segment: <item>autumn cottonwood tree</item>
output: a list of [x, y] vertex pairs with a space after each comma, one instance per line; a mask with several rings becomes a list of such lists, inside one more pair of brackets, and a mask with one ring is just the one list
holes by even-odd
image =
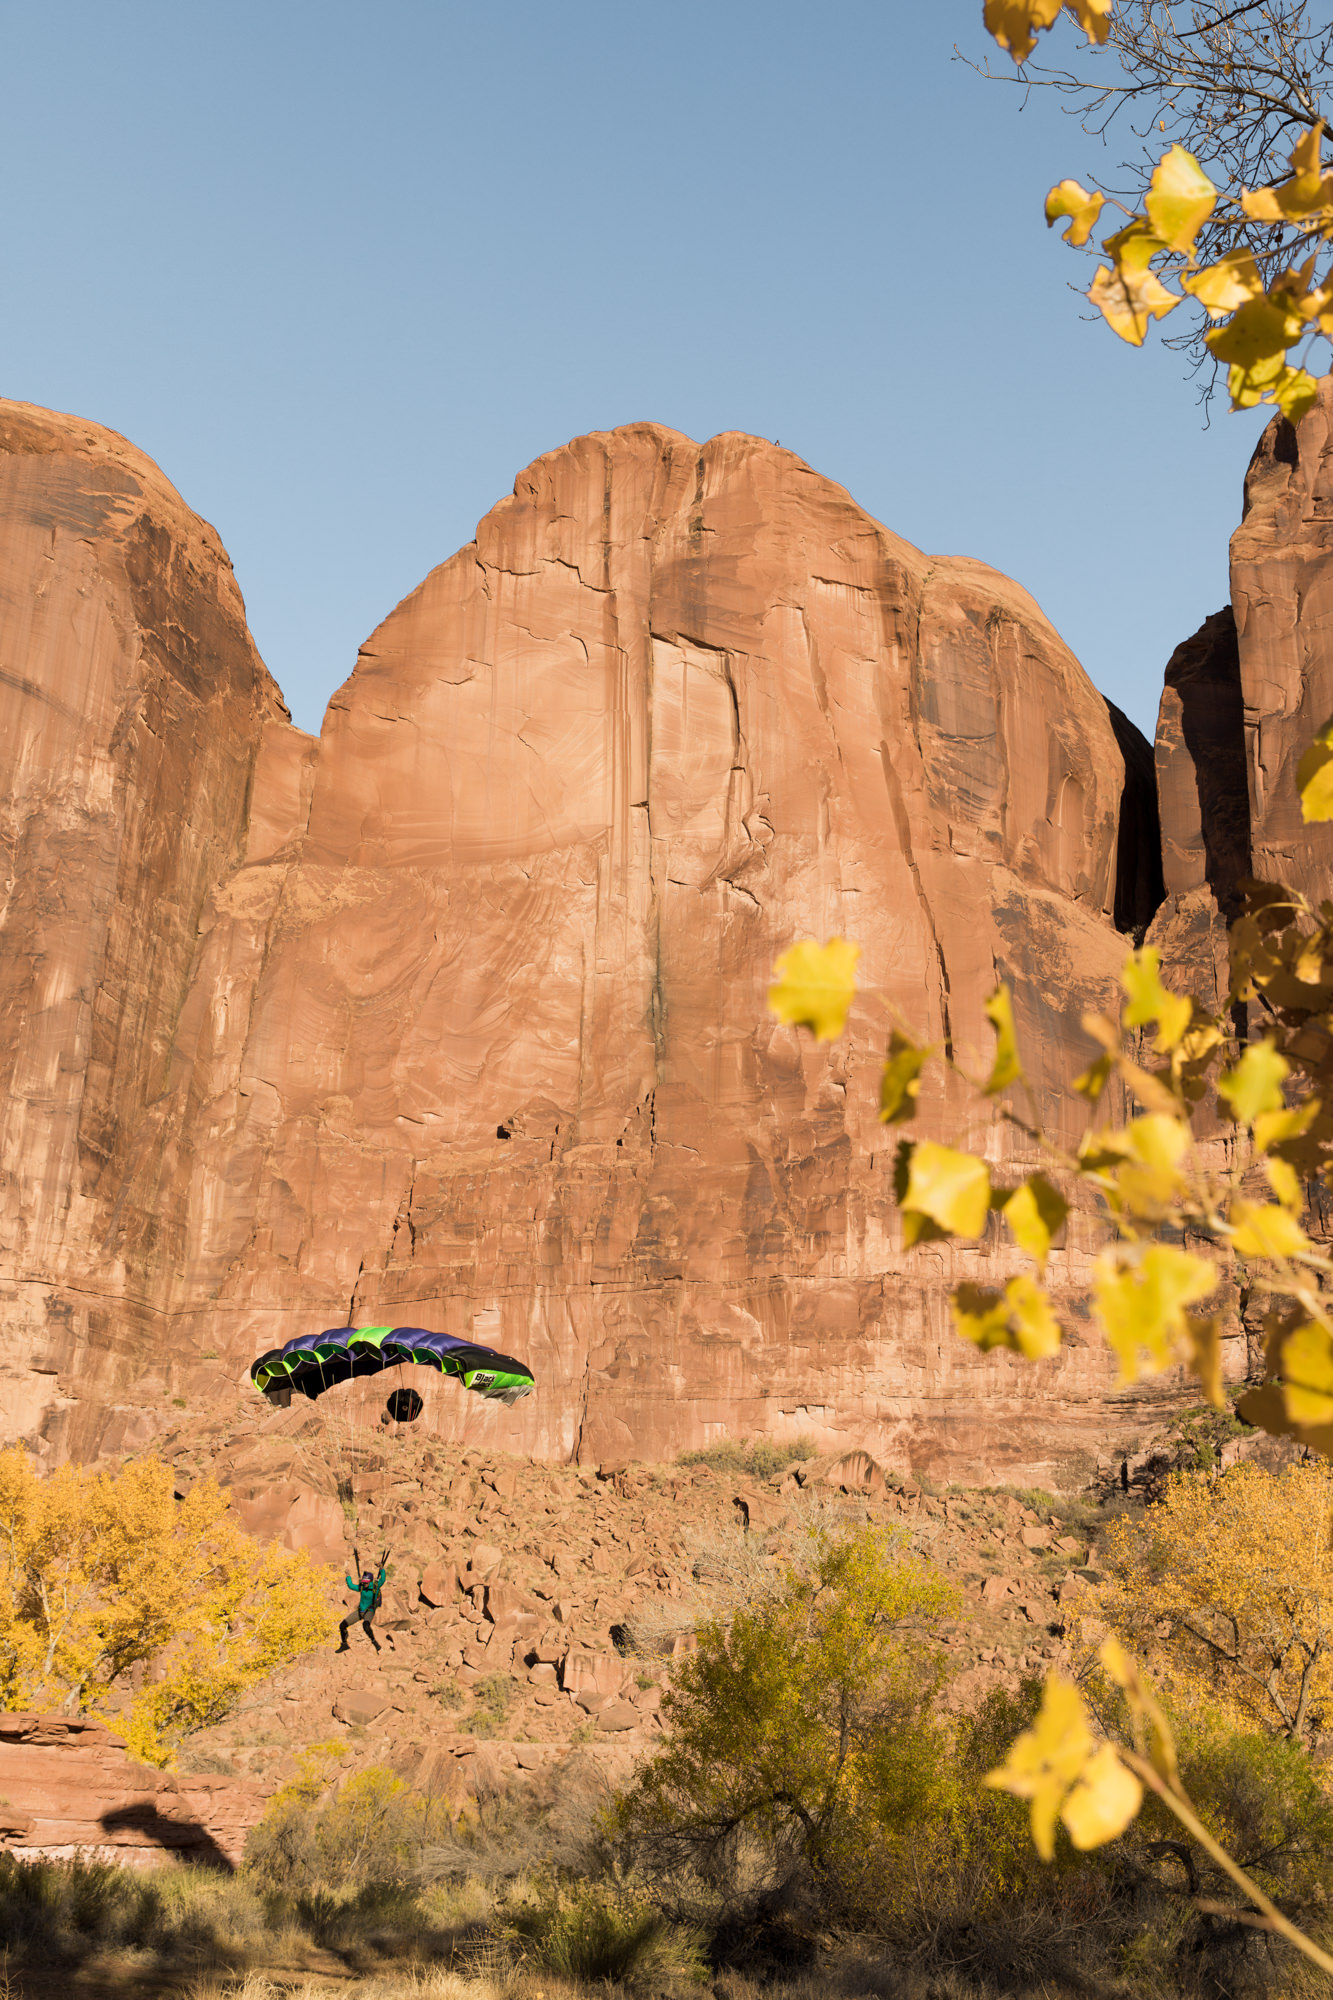
[[780, 1588], [701, 1627], [697, 1651], [677, 1668], [662, 1709], [671, 1729], [663, 1747], [641, 1772], [620, 1806], [622, 1832], [661, 1858], [706, 1861], [728, 1855], [740, 1840], [763, 1849], [778, 1883], [802, 1867], [831, 1894], [873, 1829], [880, 1841], [907, 1836], [926, 1811], [945, 1756], [945, 1738], [930, 1709], [943, 1677], [943, 1651], [931, 1641], [933, 1625], [958, 1607], [956, 1589], [892, 1535], [874, 1527], [834, 1530], [815, 1525], [805, 1557], [793, 1564]]
[[0, 1704], [9, 1709], [43, 1708], [105, 1715], [124, 1723], [131, 1749], [149, 1763], [166, 1764], [183, 1735], [221, 1719], [247, 1687], [333, 1634], [332, 1581], [303, 1551], [294, 1555], [253, 1541], [230, 1514], [227, 1498], [211, 1480], [199, 1481], [178, 1503], [169, 1469], [152, 1458], [132, 1461], [113, 1474], [65, 1466], [41, 1480], [27, 1451], [14, 1447], [0, 1452]]
[[1071, 0], [1067, 8], [1087, 31], [1090, 46], [1059, 68], [1029, 62], [1041, 33], [1060, 20], [1062, 0], [986, 0], [985, 24], [1019, 65], [1018, 86], [1060, 92], [1088, 131], [1131, 150], [1105, 185], [1089, 188], [1068, 177], [1049, 190], [1045, 215], [1073, 248], [1092, 253], [1092, 231], [1112, 219], [1087, 296], [1121, 338], [1140, 346], [1152, 324], [1178, 314], [1163, 337], [1224, 369], [1233, 408], [1271, 402], [1294, 420], [1311, 406], [1333, 332], [1333, 177], [1322, 164], [1322, 138], [1333, 76], [1333, 24], [1303, 0]]
[[1328, 1722], [1333, 1680], [1333, 1467], [1320, 1458], [1276, 1477], [1251, 1464], [1238, 1465], [1217, 1483], [1197, 1474], [1171, 1481], [1161, 1501], [1139, 1519], [1120, 1517], [1103, 1536], [1099, 1564], [1105, 1578], [1093, 1593], [1094, 1614], [1145, 1661], [1177, 1710], [1223, 1712], [1238, 1729], [1260, 1727], [1300, 1742]]

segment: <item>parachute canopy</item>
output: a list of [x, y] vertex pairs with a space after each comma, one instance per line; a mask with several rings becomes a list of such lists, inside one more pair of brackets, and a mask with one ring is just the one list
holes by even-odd
[[250, 1371], [257, 1388], [264, 1394], [294, 1390], [312, 1399], [337, 1384], [407, 1363], [434, 1366], [486, 1398], [512, 1405], [532, 1390], [535, 1378], [524, 1363], [491, 1349], [438, 1332], [409, 1327], [345, 1327], [299, 1337], [256, 1358]]

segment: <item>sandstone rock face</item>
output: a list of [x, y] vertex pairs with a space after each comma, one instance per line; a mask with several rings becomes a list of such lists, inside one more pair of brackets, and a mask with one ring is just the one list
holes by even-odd
[[123, 1741], [100, 1724], [64, 1716], [0, 1714], [0, 1794], [5, 1798], [0, 1843], [22, 1859], [97, 1858], [142, 1868], [181, 1859], [230, 1869], [241, 1861], [247, 1835], [263, 1811], [263, 1792], [249, 1781], [217, 1776], [170, 1776], [134, 1762], [125, 1754]]
[[1251, 874], [1250, 817], [1246, 770], [1244, 708], [1235, 620], [1229, 604], [1178, 646], [1167, 666], [1156, 735], [1155, 754], [1160, 812], [1164, 899], [1149, 932], [1178, 989], [1192, 991], [1213, 1011], [1222, 1005], [1229, 987], [1227, 921], [1238, 912], [1241, 882]]
[[185, 1181], [161, 1120], [203, 912], [242, 857], [254, 768], [265, 726], [285, 721], [284, 705], [253, 647], [228, 560], [215, 535], [189, 511], [152, 462], [110, 432], [20, 405], [0, 403], [0, 982], [0, 1289], [6, 1333], [0, 1355], [0, 1426], [9, 1438], [43, 1425], [59, 1449], [117, 1448], [153, 1435], [167, 1387], [160, 1309], [183, 1244]]
[[1246, 476], [1244, 517], [1231, 543], [1231, 575], [1244, 710], [1253, 872], [1262, 878], [1281, 880], [1321, 899], [1330, 892], [1329, 828], [1303, 824], [1295, 776], [1301, 755], [1333, 710], [1333, 653], [1327, 639], [1333, 605], [1333, 377], [1321, 381], [1319, 402], [1295, 428], [1284, 419], [1275, 420], [1264, 433]]
[[[529, 1359], [539, 1393], [508, 1413], [415, 1370], [429, 1428], [512, 1450], [622, 1464], [730, 1434], [810, 1432], [823, 1450], [867, 1449], [883, 1463], [1040, 1476], [1104, 1437], [1109, 1377], [1101, 1348], [1078, 1344], [1041, 1369], [974, 1354], [950, 1330], [946, 1292], [959, 1277], [1004, 1274], [1001, 1242], [904, 1256], [891, 1195], [893, 1140], [875, 1118], [886, 1004], [962, 1060], [984, 1061], [983, 998], [999, 976], [1011, 979], [1029, 1071], [1053, 1129], [1061, 1130], [1057, 1090], [1086, 1058], [1079, 1013], [1105, 1001], [1132, 928], [1152, 914], [1152, 869], [1121, 814], [1127, 771], [1108, 708], [1027, 594], [977, 562], [922, 556], [786, 451], [733, 433], [700, 445], [653, 424], [587, 437], [536, 462], [479, 528], [369, 639], [316, 744], [291, 728], [249, 641], [224, 555], [152, 468], [109, 434], [9, 406], [9, 472], [23, 496], [0, 522], [0, 600], [37, 738], [0, 736], [12, 838], [28, 840], [0, 937], [11, 1074], [4, 1141], [13, 1299], [9, 1428], [86, 1457], [148, 1432], [158, 1410], [244, 1380], [251, 1356], [314, 1324], [406, 1322], [466, 1333]], [[772, 958], [798, 935], [859, 939], [866, 990], [844, 1043], [819, 1050], [765, 1013]], [[920, 1130], [1003, 1148], [1003, 1135], [968, 1126], [965, 1095], [936, 1080], [923, 1091]], [[91, 528], [54, 527], [56, 492], [103, 499]], [[351, 1422], [379, 1414], [384, 1383], [343, 1391]], [[1076, 1229], [1056, 1281], [1081, 1286], [1087, 1249]], [[47, 562], [67, 565], [69, 616], [55, 617]]]
[[1331, 891], [1328, 828], [1302, 822], [1296, 776], [1301, 755], [1333, 709], [1333, 656], [1324, 638], [1333, 612], [1333, 382], [1325, 377], [1317, 404], [1296, 427], [1277, 417], [1264, 432], [1247, 472], [1243, 518], [1231, 541], [1231, 602], [1177, 648], [1167, 668], [1156, 739], [1165, 897], [1151, 932], [1177, 979], [1212, 1004], [1223, 998], [1227, 984], [1226, 924], [1239, 908], [1239, 885], [1249, 876], [1285, 881], [1318, 901]]

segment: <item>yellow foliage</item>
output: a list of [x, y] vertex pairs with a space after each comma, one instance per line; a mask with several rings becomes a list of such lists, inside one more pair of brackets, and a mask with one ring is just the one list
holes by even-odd
[[1188, 150], [1176, 143], [1163, 156], [1153, 173], [1145, 204], [1148, 219], [1156, 235], [1172, 250], [1187, 254], [1192, 251], [1199, 229], [1211, 218], [1217, 203], [1217, 189]]
[[1035, 45], [1037, 33], [1052, 26], [1058, 17], [1063, 0], [985, 0], [983, 17], [986, 29], [1018, 64], [1024, 61]]
[[1002, 983], [984, 1002], [983, 1010], [995, 1033], [996, 1044], [991, 1073], [983, 1089], [985, 1095], [996, 1095], [1024, 1081], [1024, 1077], [1018, 1050], [1011, 995], [1008, 986]]
[[663, 1709], [670, 1731], [619, 1803], [621, 1825], [643, 1836], [682, 1835], [704, 1847], [722, 1827], [743, 1828], [758, 1841], [771, 1841], [786, 1857], [799, 1848], [818, 1880], [844, 1852], [895, 1836], [911, 1838], [931, 1803], [946, 1738], [931, 1711], [943, 1676], [941, 1650], [933, 1642], [933, 1624], [958, 1612], [957, 1589], [926, 1562], [910, 1554], [892, 1531], [864, 1526], [814, 1531], [801, 1558], [766, 1593], [700, 1628], [697, 1650], [674, 1671]]
[[1065, 1222], [1069, 1205], [1043, 1174], [1032, 1174], [1004, 1203], [1002, 1211], [1019, 1248], [1032, 1258], [1039, 1271], [1043, 1271], [1055, 1235]]
[[1268, 1036], [1247, 1046], [1239, 1062], [1219, 1078], [1217, 1087], [1220, 1096], [1227, 1102], [1234, 1117], [1242, 1123], [1252, 1124], [1263, 1115], [1284, 1109], [1283, 1085], [1290, 1074], [1290, 1065], [1277, 1050], [1272, 1037]]
[[1245, 245], [1228, 252], [1214, 263], [1182, 278], [1183, 288], [1201, 302], [1211, 317], [1226, 315], [1263, 293], [1262, 277], [1252, 251]]
[[150, 1457], [132, 1462], [112, 1474], [65, 1466], [42, 1480], [24, 1449], [0, 1450], [0, 1700], [7, 1709], [71, 1709], [117, 1717], [133, 1751], [147, 1762], [166, 1763], [179, 1737], [224, 1715], [245, 1688], [333, 1633], [332, 1579], [307, 1557], [256, 1544], [229, 1515], [227, 1498], [211, 1480], [201, 1481], [178, 1503], [169, 1469]]
[[1333, 1338], [1326, 1327], [1314, 1322], [1303, 1322], [1285, 1336], [1281, 1349], [1283, 1389], [1287, 1415], [1298, 1426], [1333, 1424]]
[[1169, 291], [1149, 266], [1149, 258], [1165, 247], [1156, 236], [1145, 232], [1123, 244], [1113, 267], [1099, 266], [1086, 296], [1103, 315], [1114, 332], [1131, 345], [1142, 346], [1151, 321], [1165, 318], [1180, 302], [1180, 295]]
[[1010, 1279], [1003, 1292], [971, 1284], [960, 1284], [952, 1294], [951, 1305], [957, 1331], [984, 1352], [1000, 1346], [1019, 1353], [1028, 1359], [1047, 1359], [1059, 1351], [1063, 1332], [1040, 1285], [1023, 1273]]
[[1218, 360], [1250, 372], [1257, 362], [1280, 356], [1304, 334], [1305, 326], [1301, 318], [1265, 295], [1244, 303], [1223, 326], [1212, 330], [1205, 336], [1206, 344]]
[[1142, 1798], [1142, 1784], [1120, 1761], [1112, 1745], [1095, 1739], [1086, 1708], [1075, 1686], [1055, 1671], [1046, 1681], [1041, 1709], [1033, 1727], [1015, 1739], [1005, 1764], [987, 1775], [986, 1784], [1030, 1801], [1033, 1840], [1041, 1857], [1049, 1862], [1054, 1856], [1056, 1823], [1062, 1820], [1075, 1846], [1085, 1849], [1099, 1845], [1123, 1832], [1138, 1812]]
[[1302, 756], [1298, 769], [1297, 780], [1301, 800], [1303, 818], [1307, 823], [1333, 820], [1333, 716], [1326, 721]]
[[1068, 225], [1062, 233], [1064, 241], [1074, 247], [1080, 247], [1086, 243], [1104, 205], [1105, 198], [1100, 192], [1090, 193], [1077, 181], [1067, 178], [1051, 188], [1046, 198], [1045, 215], [1049, 227], [1062, 218], [1068, 218]]
[[1310, 1252], [1309, 1240], [1287, 1207], [1273, 1204], [1257, 1204], [1237, 1199], [1231, 1205], [1229, 1218], [1232, 1244], [1237, 1253], [1248, 1258], [1277, 1259], [1300, 1258]]
[[984, 25], [997, 42], [1021, 65], [1035, 45], [1037, 33], [1053, 26], [1063, 7], [1084, 30], [1090, 42], [1100, 44], [1108, 38], [1113, 0], [984, 0]]
[[933, 1051], [894, 1030], [891, 1035], [881, 1080], [879, 1117], [883, 1123], [896, 1123], [911, 1119], [915, 1114], [921, 1074]]
[[1333, 1697], [1333, 1467], [1320, 1460], [1276, 1475], [1243, 1463], [1213, 1481], [1199, 1474], [1172, 1480], [1161, 1503], [1139, 1518], [1123, 1517], [1111, 1525], [1099, 1556], [1105, 1579], [1095, 1592], [1096, 1613], [1126, 1645], [1146, 1660], [1174, 1706], [1220, 1708], [1237, 1721], [1302, 1737]]
[[990, 1207], [990, 1181], [985, 1163], [971, 1155], [924, 1140], [908, 1150], [908, 1180], [901, 1204], [904, 1215], [905, 1238], [909, 1244], [943, 1234], [975, 1239], [984, 1232]]
[[[1232, 408], [1242, 409], [1270, 402], [1295, 424], [1315, 404], [1318, 391], [1314, 377], [1287, 359], [1288, 350], [1316, 328], [1333, 339], [1333, 278], [1321, 285], [1314, 281], [1320, 246], [1333, 241], [1333, 174], [1322, 173], [1322, 123], [1300, 137], [1291, 155], [1291, 176], [1277, 185], [1235, 194], [1217, 187], [1192, 153], [1179, 143], [1171, 145], [1153, 167], [1142, 209], [1102, 243], [1113, 263], [1099, 266], [1087, 295], [1120, 338], [1140, 347], [1152, 322], [1172, 312], [1183, 296], [1164, 285], [1162, 275], [1174, 276], [1210, 317], [1227, 319], [1202, 337], [1216, 359], [1225, 365]], [[1199, 237], [1220, 215], [1225, 231], [1242, 221], [1272, 227], [1268, 250], [1290, 229], [1315, 239], [1317, 250], [1298, 266], [1281, 271], [1267, 286], [1250, 242], [1235, 243], [1210, 263], [1200, 263]], [[997, 41], [1021, 63], [1059, 11], [1054, 0], [988, 0], [984, 21]], [[1074, 248], [1085, 246], [1104, 205], [1103, 197], [1066, 178], [1050, 189], [1044, 206], [1048, 226], [1068, 217], [1063, 239]], [[1112, 0], [1070, 1], [1069, 8], [1099, 41], [1109, 35]]]
[[1181, 1041], [1191, 1022], [1194, 1004], [1189, 997], [1172, 993], [1161, 984], [1159, 955], [1155, 947], [1145, 945], [1127, 961], [1122, 973], [1122, 985], [1128, 1000], [1122, 1015], [1122, 1025], [1126, 1030], [1158, 1024], [1156, 1047], [1159, 1053], [1168, 1053]]
[[785, 1023], [809, 1027], [818, 1041], [833, 1040], [842, 1034], [856, 990], [855, 970], [861, 947], [835, 937], [822, 946], [808, 939], [791, 947], [776, 960], [775, 978], [768, 995], [770, 1010]]
[[1190, 1320], [1185, 1308], [1209, 1295], [1218, 1279], [1214, 1267], [1205, 1259], [1167, 1244], [1152, 1244], [1146, 1247], [1117, 1245], [1101, 1252], [1094, 1267], [1093, 1287], [1097, 1313], [1107, 1337], [1120, 1362], [1118, 1381], [1122, 1387], [1189, 1358], [1192, 1345]]
[[1264, 188], [1241, 194], [1240, 203], [1244, 213], [1253, 220], [1281, 223], [1308, 223], [1322, 218], [1333, 209], [1333, 176], [1323, 177], [1320, 170], [1322, 122], [1305, 133], [1296, 144], [1290, 157], [1292, 176], [1274, 188]]

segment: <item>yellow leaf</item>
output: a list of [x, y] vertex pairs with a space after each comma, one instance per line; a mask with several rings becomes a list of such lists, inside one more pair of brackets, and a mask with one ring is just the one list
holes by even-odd
[[[1115, 1197], [1132, 1214], [1145, 1220], [1163, 1220], [1186, 1187], [1179, 1165], [1189, 1144], [1189, 1130], [1182, 1117], [1156, 1112], [1134, 1119], [1120, 1136], [1124, 1150], [1124, 1162], [1114, 1171]], [[1111, 1135], [1103, 1135], [1104, 1145]]]
[[1301, 796], [1302, 816], [1306, 823], [1333, 820], [1333, 716], [1320, 729], [1302, 756], [1297, 773], [1298, 788]]
[[902, 1206], [908, 1221], [913, 1213], [926, 1217], [946, 1233], [976, 1240], [984, 1231], [989, 1211], [990, 1189], [988, 1170], [984, 1162], [975, 1156], [924, 1140], [913, 1148], [910, 1160], [908, 1183]]
[[1071, 218], [1063, 233], [1064, 241], [1075, 248], [1085, 245], [1104, 205], [1105, 197], [1099, 192], [1089, 193], [1074, 179], [1066, 179], [1050, 189], [1046, 199], [1044, 212], [1049, 227], [1062, 217]]
[[1321, 1101], [1316, 1097], [1310, 1097], [1298, 1108], [1262, 1113], [1254, 1120], [1253, 1129], [1256, 1147], [1262, 1152], [1304, 1135], [1321, 1112]]
[[1323, 121], [1320, 120], [1297, 140], [1289, 157], [1293, 177], [1299, 179], [1319, 172], [1321, 163]]
[[1018, 1274], [1006, 1284], [1005, 1297], [1010, 1309], [1018, 1350], [1025, 1358], [1034, 1360], [1049, 1358], [1058, 1352], [1062, 1341], [1062, 1330], [1045, 1294], [1032, 1278], [1024, 1274]]
[[1320, 175], [1322, 120], [1298, 141], [1290, 157], [1292, 173], [1289, 179], [1275, 186], [1242, 193], [1241, 208], [1246, 215], [1256, 220], [1300, 223], [1310, 219], [1333, 204], [1333, 182]]
[[1189, 1144], [1189, 1130], [1182, 1117], [1154, 1113], [1135, 1117], [1124, 1130], [1128, 1159], [1154, 1169], [1171, 1172], [1177, 1168]]
[[1216, 206], [1217, 190], [1191, 153], [1175, 143], [1159, 162], [1153, 173], [1145, 205], [1148, 218], [1155, 232], [1169, 248], [1186, 255], [1192, 251], [1199, 230], [1211, 216]]
[[1296, 424], [1318, 401], [1318, 382], [1303, 368], [1286, 367], [1272, 392], [1272, 399], [1291, 423]]
[[1238, 1254], [1251, 1258], [1278, 1259], [1302, 1256], [1310, 1251], [1309, 1241], [1296, 1219], [1285, 1207], [1273, 1204], [1260, 1205], [1236, 1199], [1231, 1206], [1229, 1218], [1232, 1245]]
[[1170, 292], [1150, 269], [1121, 263], [1114, 269], [1099, 265], [1087, 295], [1088, 299], [1103, 315], [1114, 332], [1128, 343], [1138, 346], [1143, 344], [1150, 320], [1164, 318], [1180, 301], [1180, 295]]
[[1003, 1292], [971, 1284], [960, 1284], [952, 1293], [951, 1306], [957, 1332], [985, 1353], [1000, 1346], [1032, 1360], [1049, 1358], [1059, 1351], [1062, 1338], [1061, 1327], [1040, 1287], [1029, 1277], [1021, 1273], [1009, 1281]]
[[1288, 365], [1283, 354], [1277, 353], [1251, 364], [1248, 368], [1239, 364], [1233, 365], [1228, 372], [1228, 392], [1233, 409], [1253, 408], [1270, 397], [1286, 374]]
[[1299, 316], [1266, 297], [1250, 299], [1238, 309], [1225, 324], [1206, 333], [1205, 343], [1218, 360], [1249, 370], [1256, 362], [1281, 354], [1303, 335], [1305, 328]]
[[1189, 996], [1177, 995], [1164, 988], [1159, 975], [1159, 955], [1155, 947], [1145, 946], [1126, 961], [1120, 978], [1128, 1000], [1122, 1016], [1123, 1026], [1128, 1029], [1159, 1023], [1155, 1046], [1160, 1054], [1169, 1053], [1182, 1039], [1192, 1020], [1193, 1002]]
[[1092, 1756], [1064, 1803], [1061, 1816], [1074, 1846], [1082, 1851], [1094, 1848], [1120, 1836], [1133, 1821], [1142, 1805], [1143, 1787], [1138, 1778], [1123, 1765], [1109, 1742]]
[[1023, 1072], [1018, 1052], [1010, 991], [1003, 982], [985, 1001], [983, 1009], [996, 1034], [996, 1048], [991, 1074], [984, 1088], [984, 1095], [995, 1095], [1023, 1081]]
[[1114, 1062], [1111, 1056], [1104, 1054], [1073, 1080], [1073, 1089], [1094, 1104], [1098, 1103], [1114, 1070]]
[[985, 0], [983, 15], [985, 27], [1002, 49], [1011, 54], [1016, 63], [1022, 63], [1035, 45], [1036, 33], [1050, 27], [1058, 17], [1063, 0]]
[[1221, 1076], [1217, 1085], [1218, 1093], [1225, 1099], [1238, 1122], [1251, 1125], [1260, 1115], [1284, 1109], [1282, 1085], [1290, 1073], [1290, 1066], [1278, 1051], [1271, 1037], [1266, 1037], [1261, 1041], [1249, 1044], [1235, 1067]]
[[1311, 1321], [1301, 1325], [1285, 1339], [1281, 1353], [1284, 1400], [1288, 1417], [1297, 1425], [1321, 1425], [1333, 1422], [1333, 1339], [1326, 1328]]
[[1220, 1323], [1216, 1317], [1202, 1318], [1191, 1315], [1186, 1318], [1187, 1364], [1200, 1383], [1207, 1400], [1216, 1408], [1225, 1407], [1222, 1379]]
[[1044, 1269], [1054, 1236], [1063, 1225], [1068, 1213], [1068, 1204], [1043, 1174], [1035, 1173], [1004, 1202], [1002, 1211], [1019, 1248], [1032, 1257], [1039, 1269]]
[[1122, 1057], [1119, 1067], [1123, 1079], [1148, 1112], [1171, 1118], [1179, 1116], [1182, 1110], [1181, 1102], [1171, 1086], [1169, 1072], [1164, 1075], [1148, 1071]]
[[965, 1283], [954, 1288], [950, 1303], [956, 1331], [984, 1353], [996, 1347], [1013, 1347], [1008, 1308], [1002, 1293], [994, 1288]]
[[1148, 1723], [1151, 1734], [1150, 1754], [1154, 1769], [1170, 1783], [1175, 1783], [1177, 1774], [1177, 1756], [1171, 1725], [1147, 1684], [1143, 1680], [1136, 1662], [1114, 1636], [1108, 1636], [1098, 1648], [1098, 1657], [1109, 1678], [1125, 1692], [1132, 1714]]
[[1120, 1245], [1103, 1250], [1094, 1264], [1093, 1285], [1097, 1314], [1120, 1363], [1118, 1386], [1128, 1386], [1145, 1374], [1154, 1374], [1180, 1360], [1190, 1344], [1185, 1308], [1203, 1299], [1216, 1287], [1217, 1274], [1210, 1262], [1170, 1245], [1153, 1244], [1145, 1248]]
[[1264, 1157], [1263, 1165], [1273, 1193], [1284, 1206], [1297, 1212], [1302, 1204], [1302, 1189], [1300, 1179], [1294, 1167], [1286, 1160], [1277, 1155], [1269, 1154]]
[[1109, 37], [1111, 26], [1110, 17], [1115, 0], [1065, 0], [1066, 10], [1084, 30], [1090, 42], [1096, 45], [1104, 44]]
[[1181, 279], [1183, 289], [1198, 299], [1212, 317], [1226, 315], [1263, 293], [1263, 283], [1255, 258], [1249, 249], [1242, 247], [1227, 253], [1215, 263]]
[[1074, 1685], [1054, 1671], [1046, 1679], [1041, 1707], [1032, 1729], [1022, 1733], [1010, 1747], [1005, 1763], [987, 1774], [985, 1784], [1030, 1802], [1033, 1839], [1039, 1853], [1046, 1862], [1053, 1858], [1055, 1827], [1068, 1793], [1083, 1776], [1098, 1750], [1084, 1705]]
[[818, 1041], [834, 1040], [843, 1033], [856, 990], [855, 969], [861, 947], [836, 937], [822, 946], [811, 940], [801, 941], [780, 955], [774, 969], [776, 977], [768, 992], [769, 1009], [785, 1023], [810, 1027]]
[[916, 1111], [920, 1075], [932, 1052], [930, 1048], [919, 1046], [895, 1030], [891, 1035], [885, 1064], [881, 1078], [879, 1118], [884, 1123], [896, 1123], [911, 1119]]

